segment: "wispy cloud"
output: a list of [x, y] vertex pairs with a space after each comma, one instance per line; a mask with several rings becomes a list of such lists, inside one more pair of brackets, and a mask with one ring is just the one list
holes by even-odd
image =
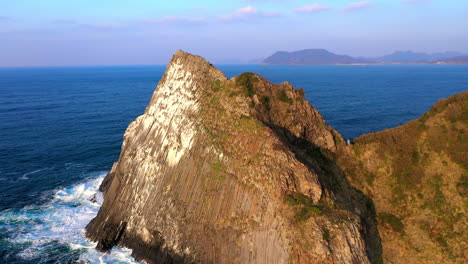
[[348, 5], [343, 9], [346, 11], [353, 11], [362, 9], [367, 8], [373, 5], [372, 2], [366, 1], [362, 1], [360, 2], [355, 2]]
[[11, 19], [8, 17], [4, 16], [0, 16], [0, 21], [5, 21]]
[[249, 5], [245, 7], [238, 9], [233, 12], [229, 14], [223, 15], [218, 17], [219, 20], [224, 21], [239, 21], [246, 20], [254, 18], [263, 17], [275, 17], [280, 15], [280, 13], [276, 12], [265, 12], [257, 10], [255, 7]]
[[150, 18], [145, 18], [131, 22], [122, 24], [123, 23], [85, 23], [72, 19], [61, 19], [53, 21], [56, 25], [70, 26], [74, 26], [90, 30], [125, 30], [136, 27], [148, 27], [160, 25], [185, 25], [183, 26], [213, 24], [221, 22], [231, 22], [244, 21], [263, 18], [276, 17], [282, 15], [278, 12], [269, 12], [261, 11], [252, 6], [249, 5], [244, 7], [223, 15], [220, 10], [221, 15], [178, 16], [179, 15]]
[[314, 4], [306, 6], [300, 7], [294, 9], [296, 12], [309, 13], [321, 11], [331, 9], [332, 7], [333, 6], [325, 5], [321, 5], [317, 3], [314, 3]]
[[136, 23], [143, 25], [168, 24], [198, 25], [202, 24], [206, 24], [224, 22], [232, 22], [248, 20], [258, 18], [264, 18], [280, 16], [281, 14], [278, 12], [267, 12], [261, 11], [252, 6], [248, 5], [248, 6], [235, 10], [231, 13], [214, 16], [167, 16], [160, 18], [149, 18], [140, 20]]

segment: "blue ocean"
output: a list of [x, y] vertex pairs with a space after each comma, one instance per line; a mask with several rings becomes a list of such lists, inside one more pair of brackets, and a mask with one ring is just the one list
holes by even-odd
[[[128, 249], [116, 248], [109, 254], [102, 254], [93, 249], [95, 245], [84, 238], [83, 228], [97, 213], [103, 197], [98, 197], [98, 203], [90, 203], [90, 198], [96, 191], [101, 181], [118, 157], [123, 134], [128, 124], [143, 112], [158, 82], [165, 70], [165, 66], [114, 66], [110, 67], [11, 68], [0, 68], [0, 263], [136, 263], [132, 258]], [[229, 78], [244, 72], [255, 72], [276, 83], [289, 81], [297, 88], [305, 88], [307, 98], [324, 116], [328, 123], [349, 139], [365, 134], [397, 126], [416, 118], [429, 109], [437, 100], [468, 89], [468, 66], [430, 65], [342, 66], [272, 66], [250, 65], [221, 65], [220, 67]]]

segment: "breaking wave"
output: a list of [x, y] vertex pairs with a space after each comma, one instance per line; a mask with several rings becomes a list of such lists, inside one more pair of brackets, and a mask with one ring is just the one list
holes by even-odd
[[[138, 263], [131, 256], [131, 250], [115, 247], [108, 255], [95, 250], [96, 243], [86, 241], [84, 228], [97, 213], [102, 203], [102, 196], [98, 193], [98, 188], [106, 173], [99, 173], [87, 181], [81, 182], [70, 187], [58, 189], [46, 203], [39, 205], [30, 205], [20, 209], [11, 209], [0, 211], [0, 260], [5, 263]], [[96, 193], [96, 198], [94, 202], [90, 200]]]

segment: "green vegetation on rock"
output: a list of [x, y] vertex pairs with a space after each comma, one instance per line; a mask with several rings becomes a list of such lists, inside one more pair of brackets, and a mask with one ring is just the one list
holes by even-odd
[[393, 230], [394, 231], [399, 233], [404, 234], [404, 226], [400, 218], [396, 216], [393, 214], [385, 212], [382, 212], [378, 214], [378, 219], [380, 224], [387, 225], [389, 225]]
[[285, 102], [291, 104], [293, 103], [293, 100], [287, 96], [286, 92], [283, 90], [278, 93], [277, 97], [280, 101]]
[[213, 164], [213, 169], [218, 173], [225, 171], [225, 167], [219, 160]]
[[298, 209], [294, 217], [298, 222], [304, 221], [308, 219], [313, 215], [316, 215], [321, 213], [321, 209], [318, 205], [314, 205], [314, 204], [311, 198], [303, 193], [298, 192], [293, 195], [286, 195], [285, 198], [284, 202], [290, 206], [297, 207], [298, 207]]
[[222, 85], [220, 80], [214, 80], [216, 81], [212, 81], [211, 84], [211, 90], [215, 92], [217, 92], [221, 90], [222, 89]]
[[260, 101], [265, 109], [268, 111], [271, 110], [270, 99], [270, 97], [268, 96], [261, 96], [260, 99]]
[[333, 138], [336, 145], [338, 145], [342, 144], [342, 141], [339, 137], [335, 136]]
[[327, 228], [329, 227], [324, 226], [321, 228], [322, 232], [322, 239], [328, 243], [330, 243], [331, 239], [331, 234], [329, 229]]
[[236, 77], [236, 85], [239, 86], [243, 87], [244, 94], [245, 96], [250, 97], [254, 95], [254, 86], [253, 84], [258, 81], [258, 78], [256, 77], [254, 73], [253, 73], [245, 72], [247, 73], [242, 73], [242, 74]]

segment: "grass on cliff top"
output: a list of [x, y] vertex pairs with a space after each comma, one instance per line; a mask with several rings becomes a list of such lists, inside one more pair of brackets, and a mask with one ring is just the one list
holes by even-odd
[[468, 125], [468, 91], [466, 91], [452, 96], [446, 99], [439, 100], [432, 108], [419, 119], [420, 123], [427, 128], [428, 136], [428, 141], [436, 152], [446, 152], [454, 162], [466, 170], [468, 170], [468, 155], [466, 155], [466, 151], [468, 148], [468, 136], [464, 133]]
[[468, 91], [466, 91], [461, 93], [453, 95], [448, 98], [439, 100], [436, 104], [432, 106], [429, 110], [418, 119], [421, 122], [426, 122], [429, 118], [434, 116], [445, 111], [445, 115], [449, 121], [454, 122], [459, 121], [463, 121], [466, 123], [468, 120]]
[[[245, 73], [235, 78], [235, 82], [227, 81], [214, 80], [207, 83], [207, 89], [202, 90], [200, 116], [197, 117], [200, 128], [205, 131], [213, 147], [220, 152], [228, 156], [235, 156], [239, 154], [245, 155], [248, 154], [253, 156], [259, 151], [258, 142], [261, 141], [257, 138], [264, 132], [264, 125], [253, 116], [250, 115], [243, 109], [249, 106], [243, 102], [254, 101], [250, 98], [243, 98], [244, 95], [248, 96], [247, 92], [254, 89], [254, 82], [258, 80], [256, 76], [252, 73]], [[223, 164], [219, 161], [212, 163], [213, 172], [222, 175], [226, 170], [227, 164]], [[235, 142], [244, 142], [243, 146], [237, 146]]]
[[[466, 172], [468, 162], [466, 152], [468, 148], [468, 138], [466, 134], [468, 119], [468, 92], [464, 92], [439, 101], [426, 113], [419, 118], [399, 127], [365, 135], [356, 139], [353, 147], [354, 155], [341, 159], [340, 164], [353, 182], [367, 193], [377, 193], [382, 191], [391, 190], [391, 197], [381, 198], [375, 197], [376, 205], [379, 212], [377, 218], [380, 225], [395, 233], [407, 237], [402, 239], [406, 246], [428, 252], [421, 245], [433, 245], [424, 241], [412, 242], [420, 235], [435, 243], [439, 248], [432, 248], [436, 254], [442, 254], [446, 259], [464, 258], [460, 244], [467, 235], [465, 211], [468, 207], [467, 196], [466, 197], [468, 176]], [[408, 220], [403, 224], [403, 218]]]
[[467, 169], [468, 165], [468, 155], [466, 155], [466, 149], [468, 149], [468, 137], [464, 134], [468, 119], [468, 91], [440, 101], [418, 120], [411, 121], [404, 125], [399, 127], [365, 135], [356, 139], [353, 148], [355, 153], [359, 158], [365, 150], [373, 149], [383, 163], [387, 166], [391, 168], [393, 178], [396, 184], [393, 188], [395, 193], [396, 202], [399, 203], [405, 198], [404, 192], [408, 190], [414, 190], [422, 183], [425, 176], [425, 168], [430, 165], [431, 160], [437, 155], [441, 153], [445, 153], [457, 164], [462, 168]]

